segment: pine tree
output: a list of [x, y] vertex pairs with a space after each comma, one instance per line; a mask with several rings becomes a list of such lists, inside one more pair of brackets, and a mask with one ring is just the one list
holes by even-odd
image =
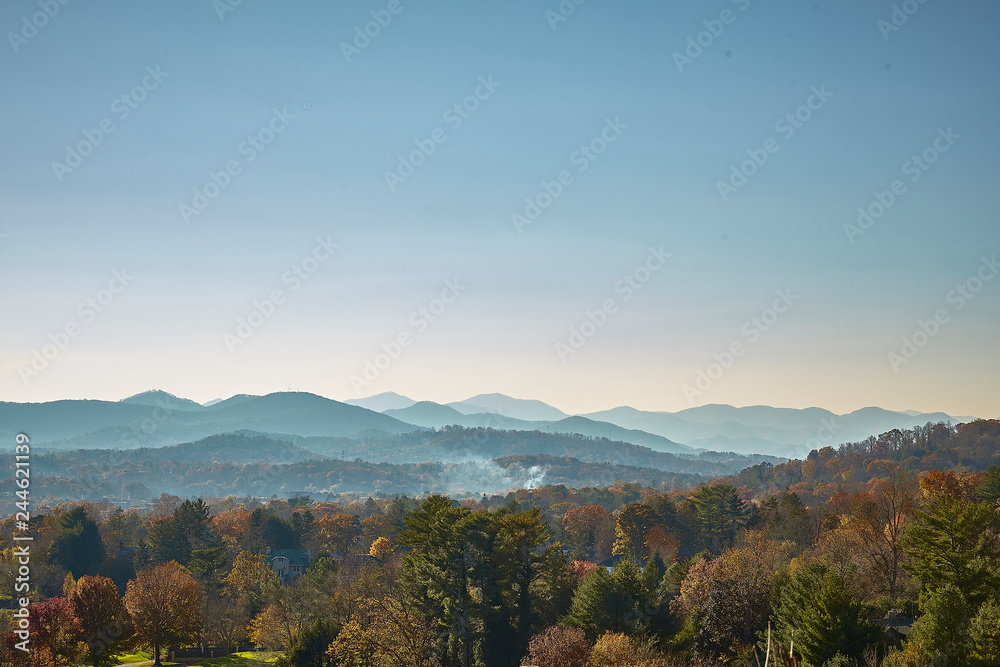
[[821, 565], [813, 564], [796, 574], [782, 591], [780, 607], [776, 613], [780, 636], [789, 644], [794, 630], [794, 645], [808, 667], [819, 667], [839, 654], [851, 658], [859, 658], [868, 644], [875, 638], [876, 630], [861, 618], [861, 605], [847, 590], [843, 578]]
[[920, 578], [930, 592], [949, 584], [955, 585], [969, 603], [976, 607], [984, 601], [997, 583], [997, 565], [992, 556], [988, 529], [994, 518], [992, 509], [984, 503], [963, 503], [960, 499], [946, 495], [934, 496], [928, 509], [916, 511], [916, 521], [908, 527], [903, 537], [903, 547], [910, 559], [903, 567]]

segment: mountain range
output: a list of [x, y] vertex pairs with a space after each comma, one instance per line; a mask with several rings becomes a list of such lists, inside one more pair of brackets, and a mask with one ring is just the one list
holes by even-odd
[[582, 415], [569, 415], [541, 401], [519, 399], [499, 394], [485, 394], [446, 404], [414, 400], [392, 392], [343, 402], [304, 392], [282, 392], [259, 396], [240, 394], [204, 405], [155, 389], [118, 401], [66, 400], [43, 403], [0, 402], [0, 436], [10, 441], [17, 432], [27, 432], [35, 444], [58, 449], [155, 447], [189, 442], [214, 435], [239, 431], [307, 437], [363, 438], [374, 435], [395, 435], [450, 426], [579, 435], [642, 446], [657, 451], [692, 457], [705, 450], [801, 458], [812, 449], [854, 441], [897, 428], [910, 428], [930, 422], [965, 422], [973, 419], [938, 413], [895, 412], [870, 406], [841, 416], [820, 408], [795, 409], [754, 406], [705, 405], [673, 413], [644, 411], [625, 406]]

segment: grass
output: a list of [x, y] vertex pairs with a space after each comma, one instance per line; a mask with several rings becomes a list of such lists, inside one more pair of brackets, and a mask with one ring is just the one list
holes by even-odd
[[[281, 654], [280, 652], [258, 652], [246, 651], [208, 660], [188, 667], [252, 667], [275, 662]], [[140, 652], [135, 654], [119, 656], [115, 656], [115, 664], [142, 662], [143, 664], [137, 667], [146, 667], [153, 664], [151, 653]], [[165, 666], [178, 665], [179, 663], [164, 661], [160, 664]]]

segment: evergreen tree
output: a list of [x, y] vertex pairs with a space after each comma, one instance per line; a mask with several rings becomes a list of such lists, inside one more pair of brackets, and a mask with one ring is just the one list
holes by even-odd
[[779, 608], [776, 613], [779, 635], [789, 644], [794, 630], [794, 645], [808, 667], [820, 667], [839, 653], [849, 658], [860, 658], [865, 648], [876, 636], [876, 630], [861, 618], [861, 605], [847, 590], [843, 578], [819, 564], [812, 564], [796, 574], [782, 589]]
[[276, 667], [334, 667], [335, 663], [328, 654], [328, 649], [337, 637], [340, 629], [324, 618], [320, 617], [296, 634], [286, 652], [275, 663]]
[[995, 596], [982, 605], [970, 624], [970, 638], [972, 647], [970, 658], [970, 664], [974, 667], [986, 667], [1000, 664], [1000, 603]]
[[924, 612], [916, 622], [908, 641], [908, 652], [915, 652], [931, 660], [932, 664], [951, 664], [968, 665], [968, 653], [970, 646], [970, 611], [969, 606], [961, 590], [953, 583], [945, 583], [932, 592], [922, 595], [922, 605]]
[[59, 518], [59, 527], [49, 550], [49, 561], [58, 564], [73, 574], [75, 578], [95, 574], [98, 568], [105, 558], [105, 549], [96, 523], [83, 507], [76, 507]]
[[930, 592], [949, 584], [956, 586], [969, 603], [976, 607], [986, 600], [992, 587], [997, 586], [997, 564], [992, 555], [990, 537], [987, 530], [994, 518], [992, 508], [984, 503], [964, 503], [958, 498], [942, 494], [934, 497], [926, 511], [916, 511], [916, 521], [905, 530], [902, 545], [910, 560], [903, 566], [922, 581]]
[[630, 559], [623, 559], [610, 574], [606, 568], [601, 567], [590, 573], [577, 590], [566, 622], [570, 625], [583, 629], [591, 640], [595, 640], [607, 631], [626, 634], [640, 634], [649, 629], [654, 613], [662, 610], [655, 600], [655, 594], [650, 593], [645, 586], [642, 573], [635, 562]]
[[720, 484], [712, 486], [703, 485], [689, 498], [696, 511], [696, 524], [702, 544], [716, 554], [721, 554], [724, 549], [733, 546], [738, 529], [747, 523], [748, 509], [737, 493], [734, 486]]

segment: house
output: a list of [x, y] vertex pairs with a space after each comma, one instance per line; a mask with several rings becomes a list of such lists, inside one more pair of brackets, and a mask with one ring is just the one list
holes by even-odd
[[129, 547], [125, 546], [124, 542], [120, 540], [119, 547], [117, 551], [117, 556], [120, 558], [130, 559], [130, 560], [134, 558], [137, 552], [137, 547]]
[[291, 549], [273, 550], [268, 548], [266, 552], [266, 559], [274, 573], [283, 584], [288, 584], [293, 582], [306, 571], [307, 567], [312, 563], [312, 552]]
[[[622, 561], [630, 557], [620, 554], [616, 554], [598, 564], [598, 567], [605, 567], [609, 573], [612, 573], [615, 567]], [[644, 568], [646, 564], [645, 561], [640, 560], [636, 562], [640, 569]]]
[[914, 619], [903, 615], [902, 610], [894, 609], [889, 611], [881, 621], [889, 636], [896, 640], [900, 640], [909, 637], [914, 623]]

